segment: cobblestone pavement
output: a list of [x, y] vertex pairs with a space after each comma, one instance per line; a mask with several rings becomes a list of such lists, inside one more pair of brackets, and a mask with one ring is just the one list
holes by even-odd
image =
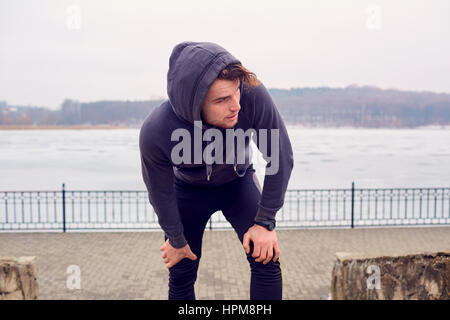
[[[167, 290], [168, 272], [161, 258], [159, 249], [164, 239], [162, 232], [128, 232], [42, 233], [0, 233], [0, 256], [35, 256], [38, 265], [39, 299], [167, 299]], [[283, 230], [277, 231], [281, 252], [280, 259], [283, 276], [283, 299], [328, 299], [331, 275], [336, 252], [342, 251], [357, 252], [376, 252], [399, 253], [450, 249], [450, 227], [406, 227], [400, 228], [317, 229]], [[202, 256], [195, 290], [198, 299], [249, 299], [250, 269], [241, 245], [234, 231], [205, 230]], [[69, 276], [66, 272], [70, 264], [79, 266], [81, 273], [81, 289], [68, 289], [66, 284]]]

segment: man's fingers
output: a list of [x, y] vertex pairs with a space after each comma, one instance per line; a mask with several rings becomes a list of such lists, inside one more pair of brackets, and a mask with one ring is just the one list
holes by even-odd
[[163, 260], [167, 268], [169, 268], [173, 265], [172, 261], [170, 261], [169, 257], [165, 257], [164, 259], [163, 257]]
[[255, 259], [256, 262], [260, 262], [264, 260], [266, 257], [267, 248], [264, 246], [257, 246], [258, 248], [257, 255], [254, 255]]
[[267, 255], [267, 247], [262, 247], [261, 249], [259, 258], [254, 261], [258, 262], [261, 262], [266, 259]]
[[250, 250], [250, 238], [248, 234], [249, 233], [245, 233], [243, 239], [243, 247], [246, 253], [248, 254]]
[[275, 255], [274, 256], [273, 260], [275, 263], [278, 259], [280, 254], [280, 251], [278, 247], [278, 243], [275, 243], [274, 248]]
[[168, 258], [167, 260], [167, 263], [166, 264], [167, 268], [170, 268], [177, 264], [181, 259], [171, 259], [170, 262]]
[[254, 243], [254, 247], [252, 257], [255, 258], [259, 257], [260, 256], [261, 250], [260, 246]]
[[264, 259], [263, 264], [267, 264], [272, 259], [273, 255], [273, 248], [271, 244], [268, 248], [267, 252], [267, 256], [265, 260]]
[[196, 260], [197, 258], [197, 257], [190, 249], [187, 256], [187, 258], [188, 258], [192, 260]]
[[258, 262], [261, 262], [266, 259], [267, 253], [267, 249], [263, 248], [262, 247], [261, 252], [259, 258], [258, 258], [254, 261]]

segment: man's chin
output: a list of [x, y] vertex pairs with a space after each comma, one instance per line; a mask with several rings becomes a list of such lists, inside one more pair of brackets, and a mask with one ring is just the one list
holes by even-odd
[[211, 125], [215, 125], [217, 127], [228, 129], [226, 128], [232, 128], [237, 124], [238, 120], [238, 118], [234, 119], [236, 120], [229, 121], [225, 121], [227, 120], [220, 122], [222, 123], [215, 123]]
[[227, 122], [226, 125], [229, 127], [227, 128], [232, 128], [237, 124], [238, 120], [238, 118], [237, 118], [232, 121]]
[[236, 122], [223, 124], [221, 127], [226, 129], [230, 129], [234, 127], [237, 122], [236, 120]]

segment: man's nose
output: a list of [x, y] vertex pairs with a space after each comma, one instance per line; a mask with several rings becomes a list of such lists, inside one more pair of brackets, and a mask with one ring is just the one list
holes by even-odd
[[239, 99], [239, 96], [235, 97], [232, 98], [230, 106], [230, 110], [233, 112], [237, 112], [239, 111], [241, 107], [239, 101], [240, 103]]

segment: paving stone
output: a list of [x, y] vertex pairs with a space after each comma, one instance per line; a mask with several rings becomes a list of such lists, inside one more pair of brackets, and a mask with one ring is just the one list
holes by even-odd
[[[168, 272], [161, 258], [159, 248], [164, 238], [161, 232], [76, 232], [58, 233], [54, 232], [12, 233], [0, 233], [0, 255], [11, 256], [36, 256], [36, 263], [38, 267], [39, 299], [167, 299], [168, 292]], [[331, 282], [331, 274], [335, 259], [335, 253], [340, 251], [355, 252], [397, 252], [450, 250], [450, 226], [434, 227], [326, 229], [277, 230], [281, 253], [280, 257], [283, 280], [283, 299], [327, 299]], [[196, 286], [197, 299], [249, 299], [250, 269], [242, 246], [233, 230], [206, 230], [203, 239], [203, 249]], [[70, 274], [65, 273], [70, 265], [80, 266], [81, 276], [81, 289], [67, 289], [67, 280]]]

